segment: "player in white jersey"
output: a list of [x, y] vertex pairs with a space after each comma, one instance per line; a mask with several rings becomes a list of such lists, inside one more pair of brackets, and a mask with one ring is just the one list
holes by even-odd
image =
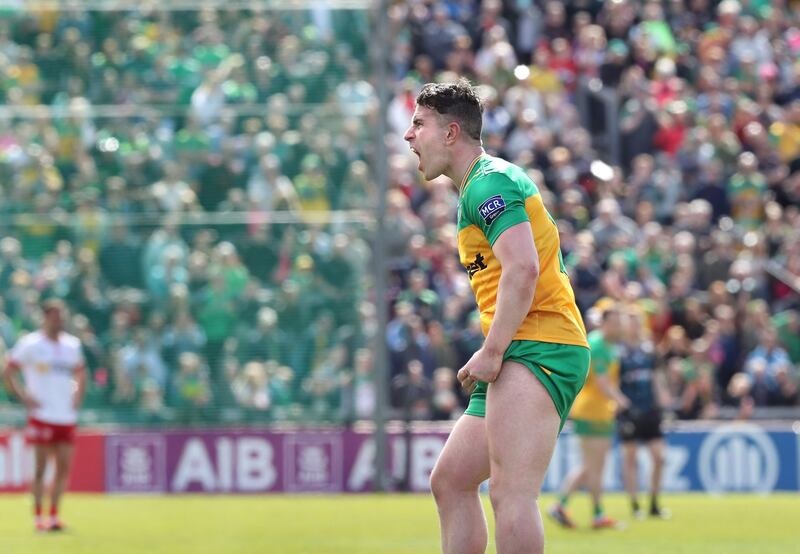
[[[20, 399], [28, 411], [26, 438], [33, 445], [35, 454], [35, 470], [32, 485], [32, 492], [34, 499], [36, 529], [40, 531], [51, 530], [56, 531], [64, 529], [58, 515], [59, 502], [67, 483], [73, 454], [77, 412], [81, 403], [85, 387], [85, 366], [79, 339], [63, 331], [65, 308], [61, 301], [52, 299], [43, 302], [43, 317], [41, 329], [23, 336], [9, 353], [4, 378], [7, 388]], [[44, 477], [47, 464], [51, 457], [55, 459], [55, 474], [50, 496], [50, 517], [47, 521], [41, 513], [44, 494]]]

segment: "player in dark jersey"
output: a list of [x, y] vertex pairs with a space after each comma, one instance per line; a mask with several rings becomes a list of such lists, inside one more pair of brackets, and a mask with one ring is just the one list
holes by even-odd
[[665, 445], [662, 429], [662, 411], [661, 406], [665, 405], [667, 392], [663, 380], [663, 375], [658, 369], [658, 358], [642, 313], [638, 308], [633, 307], [626, 311], [623, 324], [625, 329], [620, 359], [620, 390], [630, 401], [630, 408], [619, 413], [617, 426], [623, 450], [623, 473], [625, 488], [630, 498], [633, 513], [635, 518], [642, 518], [643, 514], [638, 501], [638, 470], [637, 455], [639, 443], [646, 445], [652, 460], [652, 473], [650, 477], [650, 515], [656, 517], [667, 517], [668, 513], [660, 507], [658, 499], [665, 457]]

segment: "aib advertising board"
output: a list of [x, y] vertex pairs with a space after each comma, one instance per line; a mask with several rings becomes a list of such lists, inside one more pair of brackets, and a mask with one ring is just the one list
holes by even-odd
[[[116, 493], [232, 493], [253, 494], [287, 492], [365, 492], [371, 490], [374, 474], [375, 444], [370, 434], [349, 430], [309, 430], [286, 432], [251, 429], [243, 430], [202, 430], [157, 432], [87, 433], [79, 435], [70, 489]], [[731, 423], [700, 430], [668, 431], [664, 489], [668, 491], [747, 492], [800, 491], [800, 435], [789, 425], [766, 428], [754, 424]], [[410, 491], [428, 491], [430, 473], [446, 439], [446, 431], [423, 431], [408, 433], [389, 433], [387, 465], [398, 486], [404, 478]], [[0, 432], [0, 491], [23, 491], [30, 481], [33, 457], [20, 432]], [[560, 438], [544, 483], [545, 492], [556, 489], [565, 475], [581, 458], [575, 437], [566, 431]], [[615, 446], [606, 467], [605, 484], [609, 490], [621, 490], [620, 452]], [[641, 451], [641, 479], [647, 478], [649, 458]]]

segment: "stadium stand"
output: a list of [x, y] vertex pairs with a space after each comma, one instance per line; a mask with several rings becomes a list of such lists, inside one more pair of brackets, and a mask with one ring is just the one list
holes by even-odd
[[[69, 330], [82, 338], [91, 375], [85, 418], [96, 421], [145, 424], [274, 421], [351, 421], [371, 416], [375, 401], [371, 341], [377, 330], [370, 266], [370, 226], [358, 218], [375, 207], [371, 129], [376, 113], [376, 87], [369, 72], [367, 16], [361, 11], [318, 8], [315, 12], [207, 8], [200, 10], [11, 11], [0, 19], [0, 338], [7, 346], [36, 326], [41, 298], [64, 297], [72, 312]], [[631, 0], [514, 1], [396, 1], [390, 10], [393, 38], [387, 226], [391, 317], [386, 331], [394, 408], [412, 418], [451, 419], [466, 403], [453, 374], [482, 341], [466, 275], [454, 256], [456, 200], [448, 181], [421, 182], [402, 138], [421, 83], [464, 75], [478, 84], [485, 102], [484, 147], [529, 169], [559, 223], [565, 260], [589, 326], [598, 302], [636, 303], [645, 311], [668, 377], [677, 418], [761, 417], [797, 411], [800, 350], [800, 12], [784, 2], [744, 1], [635, 2]], [[0, 401], [0, 418], [16, 418], [14, 404]]]

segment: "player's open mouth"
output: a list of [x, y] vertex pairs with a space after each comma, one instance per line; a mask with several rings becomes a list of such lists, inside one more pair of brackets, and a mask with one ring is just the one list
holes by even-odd
[[418, 170], [422, 172], [422, 164], [421, 155], [419, 151], [415, 148], [414, 147], [410, 147], [411, 151], [418, 156]]

